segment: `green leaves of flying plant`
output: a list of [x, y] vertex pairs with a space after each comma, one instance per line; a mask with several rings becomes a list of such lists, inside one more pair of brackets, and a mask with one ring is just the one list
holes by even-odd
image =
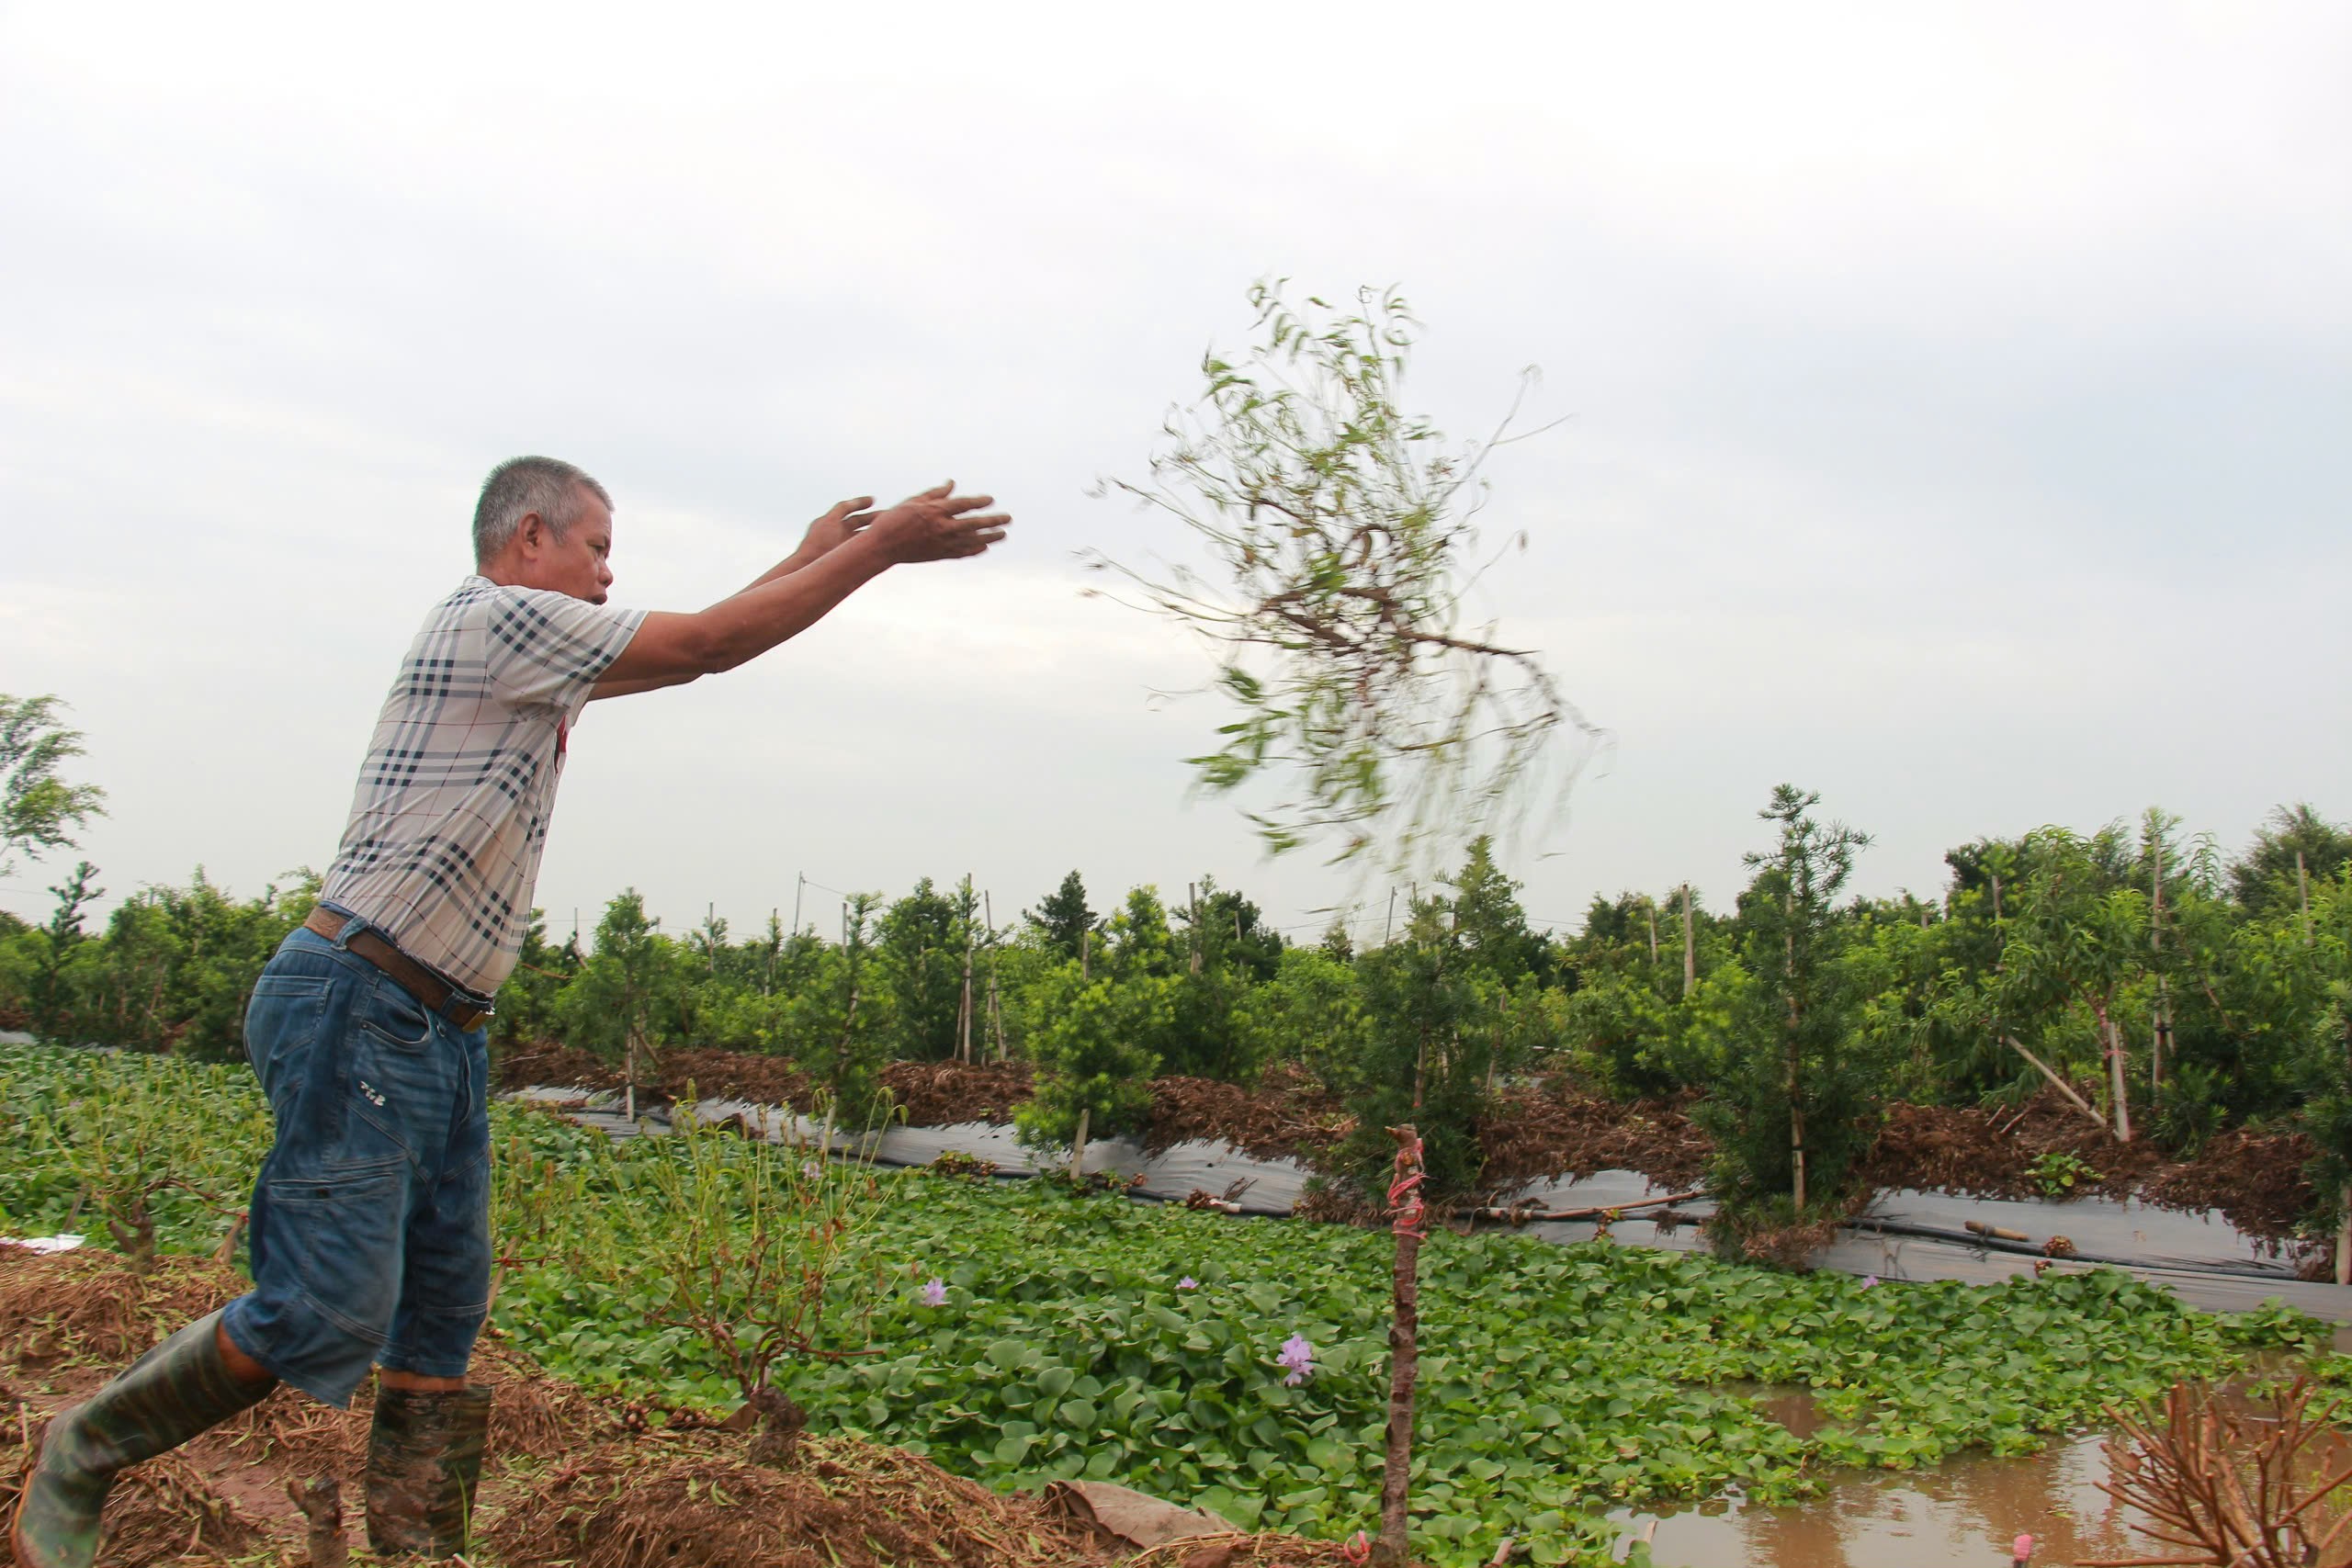
[[1475, 518], [1487, 497], [1484, 459], [1511, 440], [1519, 399], [1489, 438], [1455, 450], [1429, 421], [1400, 410], [1402, 380], [1420, 324], [1398, 292], [1361, 289], [1352, 313], [1312, 297], [1294, 310], [1276, 281], [1250, 289], [1261, 342], [1238, 359], [1205, 354], [1201, 400], [1170, 412], [1147, 482], [1109, 479], [1095, 493], [1120, 491], [1182, 521], [1208, 563], [1136, 565], [1100, 549], [1086, 553], [1088, 566], [1125, 581], [1110, 596], [1151, 611], [1199, 636], [1219, 663], [1214, 684], [1237, 712], [1216, 750], [1188, 759], [1200, 786], [1223, 794], [1275, 774], [1288, 797], [1247, 814], [1272, 852], [1336, 840], [1336, 861], [1370, 855], [1403, 867], [1451, 839], [1516, 825], [1552, 790], [1543, 767], [1563, 739], [1573, 742], [1555, 784], [1563, 792], [1600, 735], [1565, 698], [1536, 649], [1500, 641], [1495, 626], [1468, 624], [1463, 597], [1480, 574]]

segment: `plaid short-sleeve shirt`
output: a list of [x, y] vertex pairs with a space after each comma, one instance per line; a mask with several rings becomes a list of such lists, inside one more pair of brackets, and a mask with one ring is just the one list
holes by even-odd
[[324, 881], [322, 897], [384, 930], [408, 954], [484, 998], [495, 992], [514, 965], [526, 928], [570, 729], [600, 676], [628, 645], [645, 613], [612, 609], [553, 592], [502, 586], [474, 575], [433, 609], [413, 643], [377, 721], [338, 855]]

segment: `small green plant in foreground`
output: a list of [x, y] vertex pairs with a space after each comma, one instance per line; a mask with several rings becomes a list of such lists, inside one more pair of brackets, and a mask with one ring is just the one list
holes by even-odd
[[2048, 1150], [2039, 1156], [2029, 1168], [2029, 1177], [2046, 1198], [2059, 1198], [2070, 1193], [2076, 1186], [2095, 1184], [2104, 1179], [2103, 1174], [2068, 1150]]

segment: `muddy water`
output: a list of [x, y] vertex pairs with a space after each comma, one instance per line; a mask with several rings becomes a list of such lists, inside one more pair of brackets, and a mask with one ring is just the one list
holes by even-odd
[[1926, 1473], [1839, 1472], [1822, 1496], [1793, 1506], [1771, 1507], [1715, 1505], [1664, 1516], [1616, 1516], [1635, 1538], [1655, 1522], [1650, 1552], [1658, 1568], [1996, 1568], [2011, 1561], [2010, 1545], [2019, 1533], [2035, 1536], [2033, 1562], [2052, 1564], [2148, 1555], [2148, 1540], [2131, 1528], [2140, 1517], [2098, 1489], [2110, 1472], [2106, 1439], [2087, 1435], [2026, 1459], [1958, 1459]]
[[[2146, 1515], [2109, 1496], [2100, 1483], [2118, 1481], [2126, 1446], [2118, 1438], [2092, 1432], [2053, 1443], [2038, 1455], [2009, 1459], [1961, 1457], [1927, 1472], [1831, 1472], [1823, 1495], [1799, 1505], [1771, 1507], [1714, 1503], [1667, 1514], [1612, 1514], [1630, 1540], [1647, 1539], [1656, 1568], [1993, 1568], [2012, 1562], [2012, 1544], [2020, 1534], [2035, 1538], [2030, 1562], [2047, 1565], [2166, 1555], [2172, 1551], [2143, 1531]], [[1750, 1393], [1758, 1410], [1804, 1438], [1825, 1424], [1803, 1388], [1762, 1387]], [[2315, 1442], [2297, 1469], [2309, 1484], [2338, 1471], [2352, 1456], [2352, 1434], [2335, 1434]], [[2224, 1406], [2258, 1434], [2276, 1409], [2235, 1388], [2223, 1394]]]

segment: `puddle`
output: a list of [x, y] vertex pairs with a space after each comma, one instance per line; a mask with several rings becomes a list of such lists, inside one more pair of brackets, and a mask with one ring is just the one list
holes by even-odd
[[[2021, 1533], [2034, 1536], [2033, 1563], [2051, 1564], [2165, 1556], [2176, 1551], [2138, 1529], [2147, 1517], [2102, 1492], [2099, 1483], [2120, 1479], [2120, 1440], [2093, 1432], [2053, 1443], [2040, 1455], [2010, 1459], [1961, 1458], [1923, 1472], [1832, 1472], [1822, 1495], [1788, 1507], [1715, 1503], [1660, 1515], [1618, 1511], [1610, 1517], [1633, 1540], [1647, 1534], [1656, 1568], [1991, 1568], [2011, 1562], [2011, 1544]], [[1763, 1413], [1804, 1437], [1824, 1425], [1804, 1388], [1759, 1385], [1745, 1391]], [[2352, 1432], [2320, 1439], [2298, 1471], [2315, 1482], [2323, 1465], [2342, 1468], [2352, 1457]], [[2242, 1418], [2261, 1419], [2271, 1407], [2233, 1393], [2224, 1402]]]
[[1923, 1473], [1840, 1472], [1821, 1496], [1785, 1508], [1716, 1505], [1664, 1516], [1612, 1516], [1636, 1537], [1656, 1518], [1650, 1551], [1658, 1568], [1984, 1568], [2009, 1562], [2011, 1542], [2022, 1532], [2035, 1536], [2034, 1562], [2064, 1564], [2096, 1557], [2149, 1556], [2132, 1527], [2137, 1517], [2097, 1488], [2110, 1474], [2106, 1438], [2087, 1435], [2025, 1459], [1962, 1459]]

